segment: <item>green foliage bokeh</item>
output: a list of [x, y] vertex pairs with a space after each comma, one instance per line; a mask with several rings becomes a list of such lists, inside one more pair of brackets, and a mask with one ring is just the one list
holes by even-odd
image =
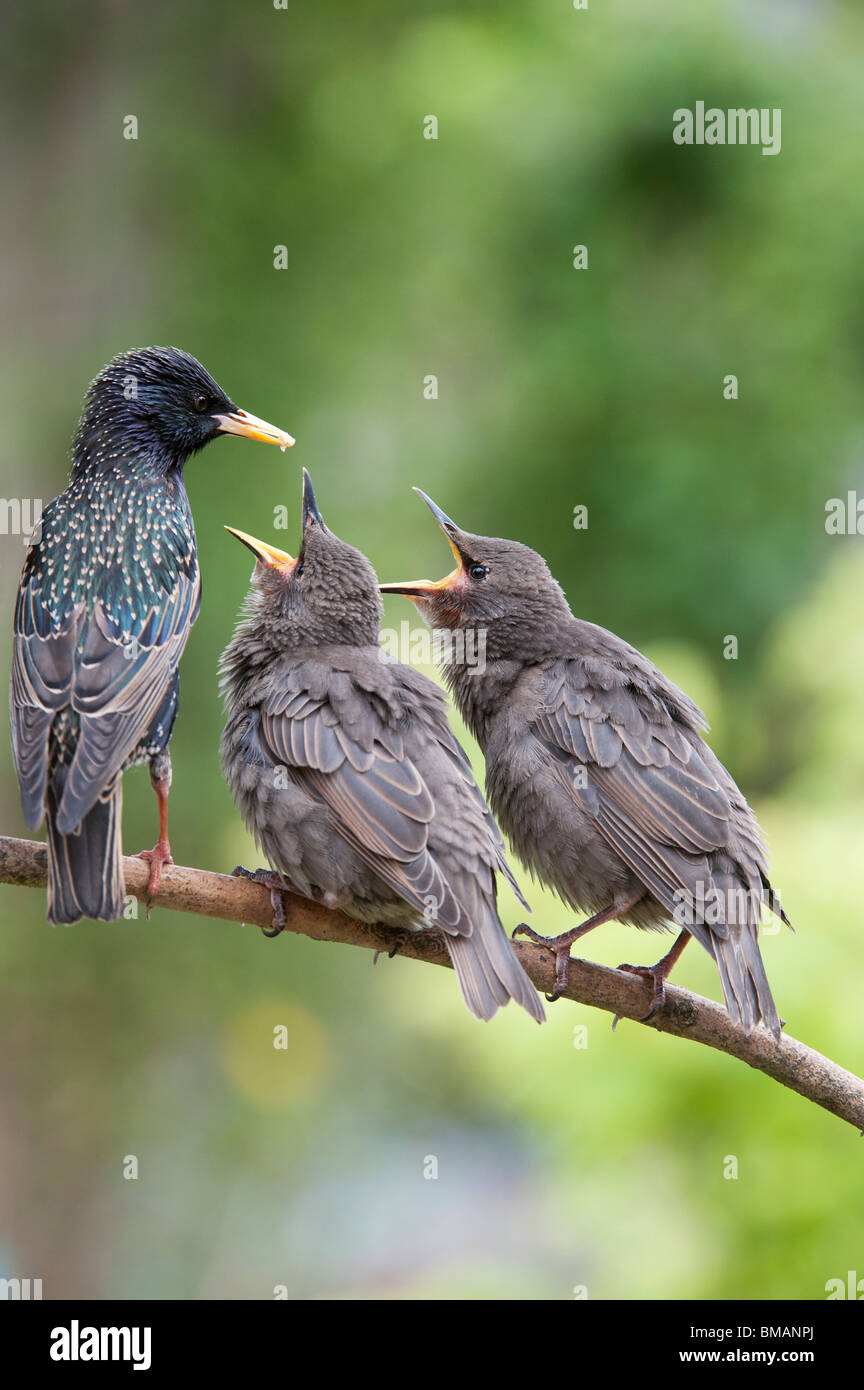
[[[328, 525], [368, 553], [383, 579], [443, 573], [450, 554], [410, 486], [421, 485], [467, 529], [517, 537], [544, 552], [578, 612], [642, 646], [707, 707], [716, 747], [755, 804], [772, 843], [774, 875], [798, 932], [766, 937], [767, 968], [789, 1030], [858, 1073], [864, 1068], [864, 950], [856, 894], [864, 826], [862, 539], [825, 534], [825, 501], [863, 486], [861, 385], [864, 301], [860, 159], [862, 18], [855, 8], [621, 1], [576, 12], [567, 2], [342, 0], [280, 10], [267, 3], [34, 4], [5, 16], [6, 194], [3, 496], [51, 497], [62, 487], [83, 388], [110, 355], [146, 343], [175, 343], [198, 355], [239, 404], [297, 435], [291, 454], [226, 439], [188, 465], [204, 580], [204, 608], [184, 657], [170, 824], [177, 861], [222, 869], [257, 861], [218, 772], [216, 665], [248, 581], [248, 558], [222, 524], [269, 536], [277, 505], [299, 516], [300, 464], [310, 469]], [[372, 970], [365, 954], [155, 911], [151, 921], [49, 929], [38, 893], [2, 889], [0, 946], [0, 1275], [42, 1277], [46, 1296], [269, 1297], [280, 1283], [294, 1296], [568, 1299], [583, 1284], [592, 1298], [820, 1298], [827, 1280], [863, 1266], [859, 1142], [851, 1129], [728, 1058], [561, 1004], [541, 1032], [511, 1009], [485, 1028], [464, 1013], [452, 976], [395, 959]], [[782, 108], [783, 151], [673, 145], [672, 111], [695, 104]], [[144, 771], [126, 777], [126, 849], [151, 845], [156, 817]], [[587, 951], [607, 963], [653, 959], [659, 942], [612, 926]], [[2, 601], [9, 614], [24, 550], [20, 537], [0, 536]], [[712, 963], [693, 946], [678, 969], [680, 983], [718, 997]], [[25, 834], [9, 757], [0, 784], [4, 832]], [[561, 930], [567, 913], [534, 887], [535, 927]], [[274, 1054], [271, 1026], [286, 1024], [292, 1047]], [[573, 270], [574, 245], [588, 245], [589, 269]], [[391, 625], [411, 616], [395, 598], [386, 607]], [[121, 1176], [127, 1154], [139, 1157], [138, 1181]], [[139, 119], [138, 140], [122, 139], [126, 114]], [[727, 374], [739, 377], [739, 400], [722, 396]], [[438, 140], [422, 138], [427, 114], [439, 120]], [[423, 398], [426, 375], [438, 376], [438, 400]], [[727, 636], [738, 637], [738, 660], [723, 660]], [[588, 507], [588, 530], [572, 526], [577, 505]]]

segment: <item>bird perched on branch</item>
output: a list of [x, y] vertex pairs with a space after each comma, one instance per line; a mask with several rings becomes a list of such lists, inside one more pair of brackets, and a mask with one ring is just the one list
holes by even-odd
[[222, 769], [246, 824], [273, 868], [238, 872], [270, 886], [276, 935], [285, 921], [280, 892], [286, 888], [361, 920], [406, 929], [440, 927], [469, 1010], [487, 1020], [512, 997], [540, 1022], [544, 1017], [542, 1002], [522, 968], [498, 918], [495, 875], [502, 874], [519, 893], [504, 857], [503, 842], [474, 778], [467, 758], [448, 726], [445, 696], [434, 683], [405, 665], [385, 660], [379, 644], [381, 605], [376, 575], [365, 556], [338, 538], [325, 526], [304, 470], [302, 541], [296, 559], [267, 543], [228, 527], [256, 555], [251, 591], [220, 668], [227, 715], [221, 750]]
[[73, 445], [71, 477], [66, 490], [48, 504], [30, 542], [17, 595], [10, 699], [12, 743], [25, 820], [32, 829], [46, 816], [49, 871], [47, 915], [51, 922], [73, 922], [84, 916], [112, 921], [122, 915], [124, 901], [121, 865], [121, 775], [125, 767], [147, 761], [159, 806], [159, 834], [155, 849], [142, 854], [151, 864], [150, 897], [156, 892], [162, 866], [171, 861], [167, 827], [167, 798], [172, 776], [168, 745], [177, 711], [180, 657], [199, 609], [201, 588], [193, 522], [182, 474], [187, 459], [221, 434], [235, 434], [288, 447], [292, 436], [237, 408], [197, 359], [174, 348], [150, 348], [125, 353], [108, 364], [91, 383]]
[[653, 967], [620, 966], [651, 980], [651, 1017], [664, 1003], [666, 977], [692, 935], [716, 960], [729, 1014], [749, 1029], [760, 1020], [777, 1035], [781, 1026], [758, 946], [758, 923], [763, 902], [788, 921], [770, 885], [761, 831], [740, 790], [700, 735], [707, 723], [697, 706], [644, 656], [613, 633], [575, 617], [542, 557], [520, 543], [470, 534], [459, 529], [431, 499], [420, 493], [447, 537], [458, 563], [446, 579], [381, 585], [383, 591], [409, 596], [432, 627], [470, 634], [485, 653], [482, 664], [448, 657], [444, 671], [458, 708], [485, 753], [490, 804], [524, 865], [574, 910], [590, 912], [588, 920], [556, 938], [546, 939], [524, 926], [516, 929], [556, 952], [556, 998], [566, 986], [571, 945], [599, 924], [616, 919], [642, 928], [665, 929], [672, 919], [682, 929], [671, 951]]

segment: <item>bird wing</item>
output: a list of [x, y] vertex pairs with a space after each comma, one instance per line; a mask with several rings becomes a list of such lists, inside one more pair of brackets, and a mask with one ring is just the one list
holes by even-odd
[[494, 859], [492, 866], [496, 872], [503, 874], [520, 903], [529, 913], [532, 909], [524, 896], [506, 858], [505, 842], [497, 823], [475, 778], [468, 755], [451, 730], [446, 713], [446, 707], [442, 705], [427, 713], [426, 727], [445, 756], [449, 766], [456, 773], [460, 800], [462, 804], [469, 803], [477, 820], [483, 827], [483, 844], [491, 848]]
[[13, 647], [10, 689], [10, 725], [13, 756], [20, 787], [23, 812], [28, 826], [35, 829], [41, 821], [47, 784], [49, 731], [56, 713], [69, 703], [73, 684], [74, 656], [82, 613], [81, 606], [72, 610], [61, 627], [52, 630], [31, 583], [22, 582], [17, 598], [13, 626]]
[[[533, 734], [584, 812], [592, 817], [603, 836], [671, 915], [712, 888], [710, 853], [725, 850], [738, 865], [749, 887], [761, 897], [767, 869], [756, 823], [735, 784], [694, 730], [678, 722], [657, 694], [628, 684], [626, 674], [611, 666], [586, 672], [585, 662], [570, 660], [555, 664]], [[721, 937], [727, 931], [722, 919], [711, 927]]]
[[52, 630], [33, 575], [28, 583], [26, 570], [16, 609], [11, 699], [14, 752], [28, 824], [39, 824], [48, 773], [48, 732], [56, 711], [69, 704], [79, 717], [77, 743], [56, 818], [60, 834], [72, 833], [146, 733], [164, 699], [166, 686], [175, 674], [187, 637], [199, 611], [201, 586], [197, 564], [192, 559], [168, 587], [154, 592], [147, 608], [121, 631], [102, 597], [73, 609], [59, 630]]
[[383, 719], [366, 692], [359, 690], [344, 673], [337, 681], [338, 711], [328, 695], [309, 688], [301, 665], [280, 677], [278, 692], [272, 693], [260, 707], [260, 738], [267, 756], [287, 769], [295, 781], [332, 810], [338, 832], [370, 867], [398, 894], [447, 933], [470, 933], [470, 923], [428, 847], [430, 824], [436, 811], [433, 797], [417, 765], [407, 753], [403, 736]]

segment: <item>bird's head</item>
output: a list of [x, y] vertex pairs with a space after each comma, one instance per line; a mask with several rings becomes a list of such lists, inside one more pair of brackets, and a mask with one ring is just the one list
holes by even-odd
[[381, 611], [377, 577], [367, 558], [327, 529], [317, 505], [309, 474], [303, 469], [302, 541], [296, 557], [233, 527], [225, 528], [252, 551], [256, 558], [247, 610], [257, 634], [277, 650], [326, 645], [378, 646]]
[[235, 434], [287, 448], [295, 440], [284, 431], [239, 409], [197, 359], [176, 348], [149, 347], [124, 353], [108, 363], [90, 385], [76, 440], [76, 463], [110, 467], [143, 459], [150, 461], [157, 472], [181, 466], [187, 458], [221, 434]]
[[414, 489], [431, 511], [447, 539], [456, 561], [456, 567], [439, 581], [419, 580], [380, 585], [381, 592], [402, 594], [411, 599], [427, 623], [436, 630], [471, 630], [484, 635], [486, 653], [491, 657], [535, 655], [545, 636], [572, 617], [564, 595], [542, 556], [519, 542], [476, 535], [462, 530], [421, 489]]

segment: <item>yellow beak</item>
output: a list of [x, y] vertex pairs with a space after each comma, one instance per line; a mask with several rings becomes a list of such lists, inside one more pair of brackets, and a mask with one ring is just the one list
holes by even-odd
[[457, 562], [456, 569], [439, 581], [419, 580], [400, 583], [379, 584], [380, 592], [398, 593], [416, 601], [440, 591], [455, 587], [465, 576], [465, 568], [461, 554], [453, 538], [453, 533], [457, 528], [447, 515], [424, 493], [418, 488], [413, 489], [424, 500], [432, 512], [445, 536]]
[[228, 414], [220, 414], [212, 417], [218, 422], [220, 432], [242, 436], [254, 440], [278, 445], [283, 451], [295, 443], [295, 439], [286, 432], [253, 415], [239, 409]]
[[379, 585], [379, 591], [386, 593], [395, 593], [404, 595], [413, 600], [420, 600], [433, 594], [454, 587], [465, 572], [460, 562], [459, 566], [439, 581], [420, 580], [397, 583], [387, 583]]
[[227, 526], [224, 529], [233, 535], [251, 550], [258, 560], [270, 568], [276, 569], [294, 565], [295, 559], [285, 552], [240, 530]]

